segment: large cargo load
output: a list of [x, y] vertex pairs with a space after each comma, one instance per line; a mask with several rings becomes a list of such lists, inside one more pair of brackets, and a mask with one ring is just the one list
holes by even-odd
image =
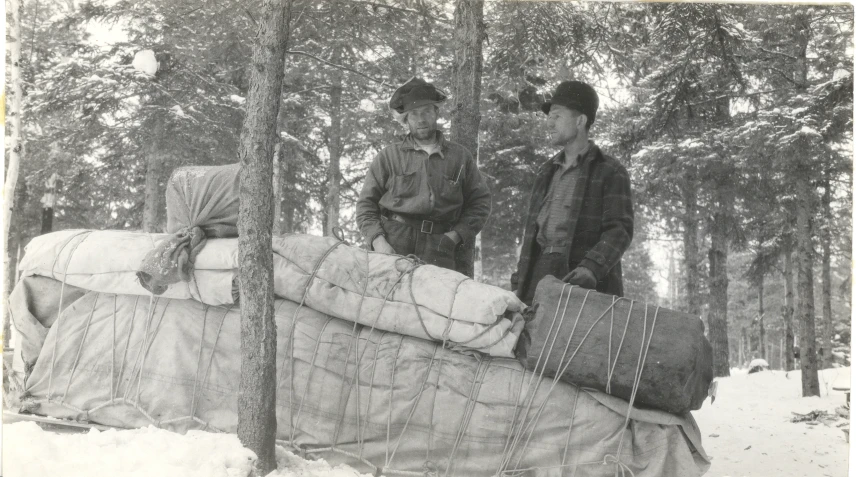
[[[421, 264], [415, 259], [372, 252], [348, 245], [333, 238], [294, 234], [273, 238], [275, 294], [339, 318], [384, 330], [446, 343], [447, 346], [480, 351], [494, 356], [511, 357], [523, 324], [521, 312], [525, 306], [512, 292], [475, 281], [454, 271]], [[28, 245], [20, 267], [23, 276], [39, 275], [56, 279], [73, 286], [100, 292], [149, 296], [149, 292], [140, 283], [137, 274], [140, 263], [153, 252], [162, 249], [161, 244], [174, 238], [170, 235], [115, 231], [66, 230], [36, 237]], [[211, 305], [232, 305], [237, 298], [238, 238], [209, 239], [197, 255], [189, 281], [179, 281], [168, 286], [159, 296], [180, 299], [192, 299]]]
[[656, 408], [677, 414], [699, 409], [707, 396], [713, 377], [711, 346], [705, 336], [703, 322], [696, 316], [572, 286], [550, 276], [538, 283], [533, 303], [537, 305], [534, 318], [527, 323], [517, 351], [527, 369], [548, 377], [558, 376], [564, 381], [597, 389], [644, 407]]
[[[699, 476], [709, 467], [693, 417], [633, 409], [623, 400], [527, 372], [516, 360], [453, 352], [436, 343], [345, 322], [287, 300], [276, 300], [278, 354], [277, 409], [278, 439], [299, 449], [385, 475], [438, 475], [487, 476], [500, 475], [651, 476]], [[26, 383], [27, 402], [37, 413], [124, 427], [156, 426], [182, 432], [192, 428], [236, 432], [240, 359], [240, 314], [237, 307], [207, 305], [195, 301], [89, 292], [69, 304], [45, 333], [36, 363]], [[13, 309], [14, 325], [45, 326], [59, 307], [39, 303], [39, 296], [25, 296], [16, 303], [29, 303], [27, 310]], [[55, 300], [57, 292], [43, 294]]]

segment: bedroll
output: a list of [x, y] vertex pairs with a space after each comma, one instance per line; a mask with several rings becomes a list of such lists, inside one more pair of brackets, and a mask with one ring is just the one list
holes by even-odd
[[563, 380], [602, 391], [645, 407], [655, 408], [678, 414], [701, 408], [713, 379], [712, 348], [705, 336], [703, 322], [696, 316], [572, 286], [549, 275], [538, 283], [533, 303], [537, 306], [534, 318], [527, 322], [517, 351], [527, 369], [548, 377], [558, 376]]
[[[697, 476], [709, 467], [693, 417], [631, 408], [626, 401], [525, 371], [517, 360], [446, 350], [441, 344], [337, 319], [292, 301], [276, 300], [277, 340], [277, 435], [281, 443], [380, 475], [460, 475]], [[240, 358], [240, 313], [236, 306], [212, 306], [195, 301], [142, 296], [63, 290], [61, 283], [26, 277], [16, 288], [13, 318], [16, 327], [44, 328], [29, 345], [39, 354], [26, 381], [26, 403], [37, 413], [124, 427], [156, 426], [181, 432], [191, 429], [236, 432]], [[56, 300], [67, 291], [78, 293], [68, 305], [46, 304], [39, 300]], [[42, 280], [38, 287], [23, 285], [30, 280]], [[34, 289], [48, 292], [28, 296]]]

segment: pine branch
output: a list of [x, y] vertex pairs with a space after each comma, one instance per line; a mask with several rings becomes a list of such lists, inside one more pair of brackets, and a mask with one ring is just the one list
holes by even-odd
[[762, 47], [759, 47], [760, 50], [764, 52], [769, 54], [773, 54], [783, 56], [793, 60], [797, 60], [798, 59], [794, 56], [786, 53], [775, 51], [769, 50]]
[[376, 79], [362, 72], [340, 64], [335, 64], [317, 56], [307, 52], [295, 50], [288, 50], [287, 54], [302, 55], [314, 59], [323, 64], [359, 75], [383, 87], [391, 87], [385, 81]]
[[412, 14], [420, 15], [435, 21], [442, 23], [451, 25], [451, 20], [446, 19], [433, 16], [426, 12], [388, 5], [386, 4], [367, 1], [352, 0], [348, 3], [367, 5], [378, 8], [382, 8]]

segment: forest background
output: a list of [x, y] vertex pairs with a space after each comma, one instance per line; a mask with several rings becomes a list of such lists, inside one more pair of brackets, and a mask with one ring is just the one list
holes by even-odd
[[[493, 212], [482, 234], [477, 278], [505, 288], [515, 265], [526, 203], [537, 166], [556, 152], [547, 144], [540, 104], [560, 80], [577, 79], [594, 84], [602, 104], [592, 131], [595, 142], [630, 170], [637, 218], [633, 243], [623, 259], [626, 296], [703, 316], [714, 346], [716, 375], [763, 357], [775, 368], [794, 369], [794, 348], [817, 349], [821, 367], [849, 363], [851, 310], [853, 18], [852, 6], [515, 2], [484, 2], [483, 21], [474, 34], [483, 38], [478, 159], [493, 194]], [[30, 238], [51, 230], [80, 228], [164, 231], [164, 187], [177, 166], [235, 163], [248, 85], [251, 41], [258, 26], [259, 2], [230, 0], [150, 0], [128, 1], [23, 0], [7, 9], [7, 84], [21, 86], [8, 88], [6, 158], [16, 153], [20, 160], [8, 243], [6, 289], [15, 282], [15, 265]], [[394, 88], [416, 74], [450, 92], [455, 65], [452, 25], [457, 2], [416, 0], [293, 0], [284, 80], [277, 131], [278, 232], [328, 234], [339, 226], [349, 242], [361, 245], [353, 210], [367, 168], [375, 154], [405, 132], [386, 109]], [[455, 101], [452, 96], [443, 111], [446, 131]]]

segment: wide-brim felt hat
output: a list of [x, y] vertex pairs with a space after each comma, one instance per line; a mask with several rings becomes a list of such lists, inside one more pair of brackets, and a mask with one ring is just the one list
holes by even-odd
[[552, 105], [560, 105], [581, 112], [587, 116], [587, 124], [589, 125], [594, 122], [599, 104], [599, 98], [594, 88], [587, 84], [579, 81], [564, 81], [557, 86], [555, 92], [550, 99], [542, 104], [541, 109], [545, 114], [549, 114]]
[[447, 95], [432, 84], [426, 82], [420, 78], [413, 77], [397, 89], [393, 94], [389, 103], [389, 108], [400, 114], [428, 104], [436, 104], [441, 103], [447, 99]]

